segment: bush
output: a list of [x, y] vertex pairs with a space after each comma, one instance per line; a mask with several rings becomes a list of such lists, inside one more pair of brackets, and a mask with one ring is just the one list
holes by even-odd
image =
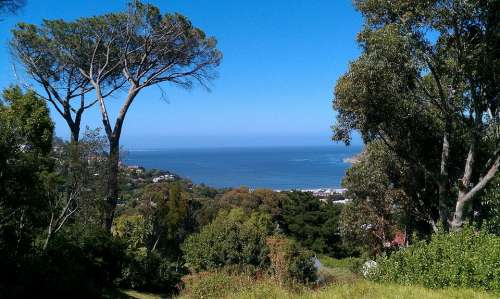
[[[123, 244], [112, 237], [109, 233], [99, 230], [92, 230], [80, 231], [77, 227], [60, 233], [53, 238], [45, 251], [34, 250], [29, 254], [17, 260], [14, 275], [9, 277], [2, 277], [2, 283], [0, 283], [0, 298], [13, 298], [46, 297], [43, 295], [49, 295], [54, 298], [94, 298], [99, 296], [104, 288], [111, 287], [114, 281], [120, 274], [125, 252]], [[11, 270], [2, 268], [2, 272]]]
[[245, 215], [241, 209], [234, 209], [229, 212], [222, 211], [212, 223], [203, 227], [200, 233], [189, 236], [182, 246], [186, 262], [188, 267], [195, 271], [199, 271], [215, 269], [230, 265], [250, 265], [260, 268], [266, 267], [268, 263], [267, 252], [265, 241], [271, 230], [271, 222], [269, 216], [255, 213], [250, 216]]
[[155, 292], [162, 292], [170, 294], [176, 292], [184, 269], [178, 266], [178, 264], [167, 259], [154, 252], [139, 252], [135, 251], [128, 253], [128, 260], [122, 271], [122, 275], [119, 281], [120, 286], [139, 290]]
[[272, 236], [267, 239], [266, 243], [269, 248], [269, 256], [271, 263], [270, 269], [274, 278], [280, 282], [291, 282], [308, 283], [315, 282], [317, 278], [316, 273], [316, 268], [313, 259], [314, 256], [312, 252], [303, 249], [294, 241], [278, 236]]
[[230, 274], [245, 272], [250, 275], [261, 274], [269, 271], [278, 282], [289, 282], [308, 283], [316, 281], [316, 270], [313, 259], [313, 253], [304, 249], [296, 242], [280, 236], [271, 236], [272, 226], [268, 215], [255, 213], [248, 217], [239, 209], [234, 209], [229, 212], [221, 212], [212, 223], [204, 227], [199, 234], [191, 235], [182, 246], [187, 264], [194, 272], [199, 271], [213, 270], [228, 269], [237, 270]]
[[381, 281], [388, 281], [406, 284], [420, 284], [430, 288], [453, 287], [464, 287], [500, 291], [500, 238], [488, 233], [475, 233], [472, 229], [468, 228], [456, 233], [434, 235], [429, 243], [422, 241], [411, 246], [393, 253], [390, 257], [383, 257], [378, 260], [378, 268], [374, 279]]

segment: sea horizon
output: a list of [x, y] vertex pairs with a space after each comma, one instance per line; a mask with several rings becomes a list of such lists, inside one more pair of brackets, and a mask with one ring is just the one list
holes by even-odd
[[122, 147], [125, 152], [134, 151], [134, 152], [141, 151], [157, 151], [180, 150], [195, 150], [218, 149], [245, 149], [268, 148], [322, 148], [320, 147], [328, 148], [332, 148], [336, 147], [343, 148], [361, 148], [365, 145], [356, 143], [348, 146], [342, 143], [333, 143], [329, 144], [312, 144], [300, 145], [294, 144], [272, 145], [224, 145], [220, 146], [210, 145], [192, 146], [194, 145], [186, 146], [146, 146], [142, 147], [126, 145]]
[[337, 144], [332, 145], [278, 146], [244, 146], [214, 147], [158, 148], [126, 149], [126, 154], [122, 161], [127, 165], [139, 165], [149, 169], [158, 169], [174, 173], [190, 180], [197, 184], [203, 184], [217, 188], [233, 188], [244, 186], [254, 189], [263, 188], [276, 190], [341, 188], [341, 182], [347, 169], [351, 164], [345, 161], [358, 153], [363, 149], [361, 145], [346, 146]]

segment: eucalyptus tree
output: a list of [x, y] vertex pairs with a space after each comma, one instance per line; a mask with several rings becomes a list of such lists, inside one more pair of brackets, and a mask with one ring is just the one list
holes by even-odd
[[334, 129], [334, 140], [349, 142], [351, 130], [355, 129], [360, 131], [365, 141], [381, 140], [404, 161], [408, 164], [425, 170], [431, 184], [436, 185], [440, 219], [443, 224], [455, 230], [462, 226], [464, 218], [464, 209], [485, 187], [497, 172], [500, 165], [500, 129], [499, 88], [500, 60], [498, 54], [500, 39], [498, 32], [500, 4], [495, 0], [453, 1], [437, 0], [417, 1], [356, 0], [354, 4], [366, 20], [363, 29], [357, 37], [363, 51], [361, 56], [351, 64], [348, 72], [336, 83], [334, 107], [339, 113]]
[[[135, 1], [129, 4], [127, 12], [79, 19], [72, 24], [76, 30], [63, 32], [62, 42], [57, 44], [72, 67], [77, 67], [83, 79], [91, 85], [101, 113], [103, 126], [109, 142], [109, 174], [106, 201], [107, 203], [105, 224], [107, 229], [111, 228], [118, 197], [118, 180], [120, 139], [125, 118], [129, 109], [141, 91], [146, 88], [168, 82], [173, 85], [189, 88], [198, 83], [205, 87], [216, 75], [215, 69], [221, 61], [222, 54], [216, 47], [216, 38], [207, 37], [201, 29], [194, 27], [187, 18], [179, 14], [161, 14], [158, 8]], [[123, 97], [123, 102], [114, 123], [110, 118], [106, 99], [109, 96], [114, 98]]]

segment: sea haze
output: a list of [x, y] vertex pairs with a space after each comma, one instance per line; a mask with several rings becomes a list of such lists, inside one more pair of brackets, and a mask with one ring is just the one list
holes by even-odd
[[123, 159], [126, 165], [139, 165], [149, 169], [154, 168], [173, 172], [198, 184], [202, 183], [214, 187], [231, 187], [246, 186], [252, 188], [266, 188], [283, 190], [334, 187], [339, 187], [346, 170], [351, 165], [343, 160], [358, 154], [361, 150], [361, 146], [353, 146], [333, 145], [331, 146], [290, 147], [264, 147], [230, 148], [171, 149], [165, 150], [137, 150], [129, 151]]

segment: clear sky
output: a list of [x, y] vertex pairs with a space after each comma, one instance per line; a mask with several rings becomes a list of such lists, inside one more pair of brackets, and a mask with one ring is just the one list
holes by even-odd
[[[189, 17], [193, 24], [218, 39], [218, 46], [225, 56], [219, 69], [219, 78], [214, 81], [210, 93], [199, 87], [189, 91], [166, 85], [167, 102], [161, 98], [159, 88], [152, 87], [142, 92], [129, 110], [122, 135], [122, 144], [128, 148], [230, 146], [319, 145], [331, 144], [331, 126], [336, 116], [331, 106], [334, 83], [347, 69], [348, 63], [359, 55], [360, 50], [355, 41], [356, 34], [361, 28], [361, 17], [349, 0], [151, 0], [145, 1], [160, 7], [162, 12], [179, 12]], [[38, 24], [44, 19], [71, 19], [122, 10], [126, 7], [126, 0], [28, 0], [27, 5], [15, 16], [6, 17], [0, 24], [1, 47], [0, 52], [0, 88], [16, 82], [7, 44], [11, 36], [10, 29], [19, 21]], [[100, 126], [100, 116], [96, 108], [84, 114], [84, 124], [94, 128]], [[65, 123], [56, 113], [52, 113], [56, 123], [56, 135], [66, 138], [70, 135]], [[116, 97], [109, 108], [114, 111], [118, 110], [121, 99]]]

